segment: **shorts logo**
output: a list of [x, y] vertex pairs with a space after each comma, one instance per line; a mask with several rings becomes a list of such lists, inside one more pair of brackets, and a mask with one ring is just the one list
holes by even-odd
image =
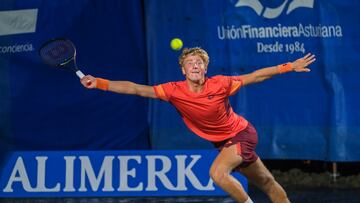
[[263, 17], [268, 19], [272, 19], [276, 18], [281, 15], [281, 14], [284, 10], [286, 6], [287, 4], [287, 8], [286, 13], [287, 15], [297, 8], [304, 7], [309, 8], [313, 8], [314, 2], [314, 0], [293, 0], [288, 4], [288, 0], [285, 0], [279, 7], [275, 8], [264, 7], [261, 3], [260, 0], [238, 0], [238, 1], [235, 6], [236, 7], [249, 7], [253, 9], [257, 14], [259, 16], [263, 16]]
[[31, 33], [35, 32], [36, 28], [36, 25], [38, 9], [25, 9], [23, 10], [22, 10], [0, 11], [0, 36], [7, 35], [18, 34], [27, 33]]

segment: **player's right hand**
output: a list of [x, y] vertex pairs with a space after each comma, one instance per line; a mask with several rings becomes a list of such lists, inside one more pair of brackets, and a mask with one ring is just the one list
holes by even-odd
[[83, 86], [89, 89], [97, 88], [96, 87], [96, 78], [90, 75], [87, 75], [83, 77], [80, 81]]

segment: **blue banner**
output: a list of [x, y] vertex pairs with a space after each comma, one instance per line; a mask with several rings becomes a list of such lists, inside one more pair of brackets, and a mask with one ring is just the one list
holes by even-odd
[[[210, 56], [208, 76], [219, 75], [239, 75], [249, 73], [263, 67], [272, 66], [291, 61], [301, 57], [308, 53], [316, 54], [317, 61], [310, 66], [311, 73], [291, 73], [275, 77], [262, 83], [242, 88], [231, 100], [234, 110], [252, 122], [258, 131], [260, 140], [257, 150], [262, 158], [273, 159], [308, 159], [338, 161], [360, 161], [360, 152], [356, 149], [360, 146], [358, 122], [360, 115], [356, 105], [360, 100], [357, 88], [359, 84], [357, 77], [360, 73], [357, 66], [360, 55], [359, 43], [360, 31], [358, 26], [353, 26], [360, 23], [360, 14], [354, 9], [360, 6], [358, 1], [291, 0], [261, 1], [232, 0], [224, 1], [205, 0], [193, 1], [145, 1], [146, 24], [149, 28], [146, 34], [148, 45], [150, 76], [150, 82], [156, 84], [184, 79], [178, 66], [177, 58], [180, 53], [169, 49], [170, 39], [177, 37], [182, 39], [185, 47], [199, 46], [207, 50]], [[211, 147], [209, 144], [197, 138], [185, 128], [176, 112], [170, 105], [155, 101], [151, 104], [152, 128], [151, 132], [153, 147], [157, 149]]]
[[[0, 182], [0, 197], [27, 197], [92, 196], [191, 196], [223, 196], [227, 194], [214, 184], [210, 178], [208, 172], [211, 164], [217, 154], [217, 150], [204, 150], [182, 151], [178, 150], [168, 151], [57, 151], [15, 152], [8, 155], [6, 163], [0, 172], [1, 177]], [[247, 191], [247, 183], [246, 179], [238, 174], [234, 174], [245, 188]]]
[[52, 150], [149, 149], [148, 128], [148, 101], [144, 98], [125, 95], [118, 95], [97, 90], [88, 90], [82, 87], [77, 77], [74, 73], [50, 67], [44, 64], [39, 57], [38, 50], [43, 43], [53, 38], [62, 37], [68, 38], [75, 44], [77, 51], [76, 61], [79, 67], [84, 73], [108, 79], [129, 80], [143, 84], [147, 83], [147, 71], [143, 16], [141, 1], [119, 1], [115, 0], [101, 1], [80, 0], [76, 1], [69, 0], [53, 1], [31, 0], [25, 1], [3, 0], [0, 5], [0, 124], [1, 150]]

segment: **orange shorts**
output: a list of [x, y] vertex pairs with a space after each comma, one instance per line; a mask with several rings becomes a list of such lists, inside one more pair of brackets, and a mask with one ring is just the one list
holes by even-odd
[[247, 127], [233, 137], [223, 141], [217, 142], [212, 142], [216, 148], [220, 151], [225, 147], [228, 147], [233, 145], [236, 144], [237, 148], [237, 154], [241, 156], [243, 158], [243, 162], [238, 166], [233, 170], [235, 170], [240, 167], [241, 168], [246, 167], [252, 163], [254, 163], [258, 158], [258, 156], [255, 151], [256, 146], [258, 142], [258, 136], [256, 130], [250, 122], [249, 122]]

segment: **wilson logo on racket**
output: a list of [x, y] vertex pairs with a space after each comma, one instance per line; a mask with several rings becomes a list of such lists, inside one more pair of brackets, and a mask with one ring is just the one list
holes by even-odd
[[65, 48], [67, 47], [60, 44], [59, 46], [52, 49], [48, 50], [46, 54], [54, 60], [61, 60], [61, 57], [67, 53], [69, 52], [67, 48]]

